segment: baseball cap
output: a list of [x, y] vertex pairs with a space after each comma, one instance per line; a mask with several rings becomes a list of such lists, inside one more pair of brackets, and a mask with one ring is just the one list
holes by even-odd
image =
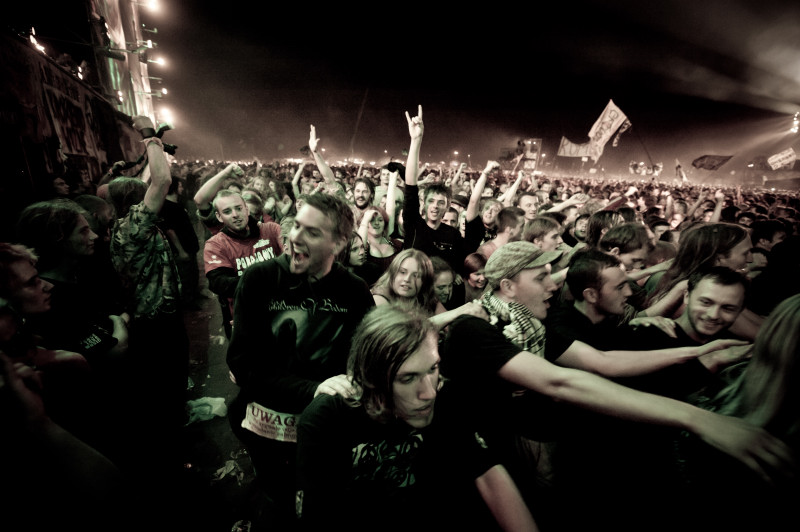
[[530, 242], [524, 241], [516, 241], [503, 245], [493, 252], [488, 260], [484, 270], [484, 275], [492, 289], [497, 289], [502, 279], [510, 279], [523, 270], [539, 267], [551, 263], [559, 258], [564, 253], [560, 250], [544, 252], [537, 246]]
[[454, 196], [451, 201], [451, 204], [456, 204], [464, 208], [468, 206], [469, 202], [469, 198], [468, 198], [464, 195], [458, 195]]

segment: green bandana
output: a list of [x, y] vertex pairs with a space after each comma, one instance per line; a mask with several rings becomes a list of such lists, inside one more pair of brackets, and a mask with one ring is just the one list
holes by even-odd
[[501, 320], [509, 323], [503, 329], [504, 336], [518, 347], [540, 357], [544, 357], [545, 339], [545, 327], [530, 311], [526, 306], [517, 302], [505, 302], [494, 295], [493, 291], [487, 290], [482, 299], [482, 304], [490, 316], [490, 323], [496, 325]]

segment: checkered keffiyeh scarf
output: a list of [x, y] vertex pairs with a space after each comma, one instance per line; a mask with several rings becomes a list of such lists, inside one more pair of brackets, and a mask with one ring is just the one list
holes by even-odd
[[506, 302], [496, 297], [492, 291], [488, 290], [482, 298], [482, 305], [490, 316], [490, 323], [496, 325], [498, 321], [511, 322], [503, 328], [503, 335], [510, 341], [522, 349], [540, 357], [544, 357], [545, 339], [545, 327], [530, 311], [525, 305], [517, 302]]

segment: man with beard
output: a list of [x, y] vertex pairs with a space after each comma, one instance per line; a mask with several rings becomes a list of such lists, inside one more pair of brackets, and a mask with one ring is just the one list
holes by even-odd
[[375, 193], [375, 189], [373, 183], [368, 179], [361, 177], [355, 180], [353, 190], [353, 203], [356, 208], [354, 212], [355, 216], [355, 223], [357, 227], [360, 222], [366, 209], [372, 205]]
[[233, 431], [248, 449], [256, 474], [257, 481], [268, 497], [271, 505], [267, 509], [270, 527], [282, 530], [294, 530], [294, 493], [296, 442], [296, 426], [299, 415], [315, 396], [322, 394], [352, 396], [354, 391], [346, 374], [346, 364], [353, 332], [365, 314], [375, 304], [366, 283], [334, 259], [349, 243], [354, 224], [351, 207], [343, 200], [325, 193], [316, 193], [308, 196], [295, 218], [287, 240], [287, 250], [275, 259], [253, 264], [244, 271], [234, 296], [234, 326], [226, 361], [241, 391], [229, 409], [229, 418]]
[[222, 230], [206, 241], [204, 248], [205, 273], [211, 291], [218, 295], [223, 311], [223, 325], [229, 338], [233, 310], [233, 297], [240, 278], [246, 268], [255, 263], [271, 259], [281, 254], [283, 250], [280, 235], [280, 225], [274, 222], [258, 223], [255, 218], [250, 216], [247, 204], [239, 193], [228, 190], [221, 190], [215, 198], [213, 204], [217, 219], [222, 225]]
[[[621, 342], [624, 348], [637, 349], [669, 348], [691, 346], [702, 346], [718, 339], [737, 338], [728, 331], [744, 308], [748, 282], [744, 275], [726, 267], [715, 266], [695, 273], [689, 279], [687, 292], [684, 297], [685, 306], [682, 313], [674, 322], [673, 335], [654, 328], [638, 328], [625, 335]], [[673, 397], [682, 398], [713, 382], [713, 375], [745, 355], [745, 351], [736, 349], [708, 355], [678, 366], [667, 368], [653, 374], [624, 380], [626, 385]]]
[[[684, 430], [696, 434], [707, 443], [743, 462], [766, 476], [766, 471], [748, 454], [753, 451], [778, 471], [788, 466], [789, 452], [786, 446], [763, 430], [734, 418], [717, 415], [674, 399], [641, 392], [612, 382], [593, 373], [602, 372], [613, 376], [636, 375], [711, 352], [720, 345], [642, 352], [601, 352], [581, 342], [569, 342], [545, 329], [541, 322], [547, 316], [549, 304], [556, 287], [550, 276], [551, 263], [559, 258], [560, 252], [543, 252], [527, 241], [508, 243], [496, 251], [487, 263], [485, 272], [490, 288], [481, 301], [491, 320], [464, 316], [450, 324], [447, 336], [441, 346], [442, 369], [468, 412], [485, 425], [478, 428], [490, 446], [506, 451], [504, 463], [516, 480], [532, 478], [536, 473], [516, 449], [520, 438], [541, 441], [559, 438], [584, 428], [575, 425], [570, 406], [592, 412], [605, 421], [613, 417], [638, 426], [656, 426], [670, 434]], [[543, 519], [610, 519], [611, 523], [631, 517], [626, 513], [639, 508], [626, 503], [626, 512], [601, 512], [619, 492], [609, 490], [591, 491], [570, 491], [577, 484], [560, 484], [553, 503], [577, 500], [572, 495], [579, 494], [585, 497], [588, 512], [544, 514]], [[586, 443], [593, 444], [611, 434], [602, 425]], [[649, 506], [666, 504], [662, 499], [653, 500], [651, 492], [637, 494], [641, 497], [650, 497]], [[585, 482], [585, 469], [573, 468], [563, 473], [576, 474]], [[667, 460], [670, 455], [655, 454], [652, 462]], [[525, 484], [525, 492], [536, 497], [535, 487]], [[595, 483], [608, 482], [609, 476], [594, 478]], [[554, 477], [561, 482], [562, 469]], [[628, 491], [638, 485], [628, 484]], [[543, 504], [540, 510], [550, 512]]]

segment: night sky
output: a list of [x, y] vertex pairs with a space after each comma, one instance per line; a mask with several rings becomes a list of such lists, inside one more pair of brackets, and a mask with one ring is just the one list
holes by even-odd
[[426, 130], [422, 157], [429, 162], [452, 161], [454, 151], [478, 169], [529, 136], [543, 138], [545, 153], [552, 158], [562, 135], [577, 143], [585, 142], [590, 128], [611, 98], [626, 113], [633, 125], [615, 149], [608, 144], [599, 165], [610, 171], [625, 170], [632, 159], [673, 167], [676, 157], [687, 167], [694, 158], [706, 154], [736, 155], [726, 167], [735, 168], [756, 155], [768, 156], [788, 147], [800, 148], [797, 135], [787, 135], [793, 113], [800, 109], [800, 2], [763, 0], [662, 1], [649, 6], [637, 1], [567, 2], [546, 9], [538, 2], [514, 9], [461, 6], [443, 15], [430, 15], [426, 7], [377, 5], [352, 15], [342, 7], [314, 7], [302, 3], [278, 9], [262, 2], [207, 3], [161, 0], [162, 12], [153, 15], [142, 8], [143, 22], [158, 29], [156, 55], [163, 54], [168, 66], [151, 65], [151, 75], [163, 78], [169, 94], [155, 103], [173, 111], [176, 130], [168, 134], [183, 158], [267, 159], [301, 156], [299, 149], [307, 143], [309, 124], [315, 124], [329, 160], [353, 156], [380, 162], [399, 157], [409, 143], [404, 113], [423, 105]]

